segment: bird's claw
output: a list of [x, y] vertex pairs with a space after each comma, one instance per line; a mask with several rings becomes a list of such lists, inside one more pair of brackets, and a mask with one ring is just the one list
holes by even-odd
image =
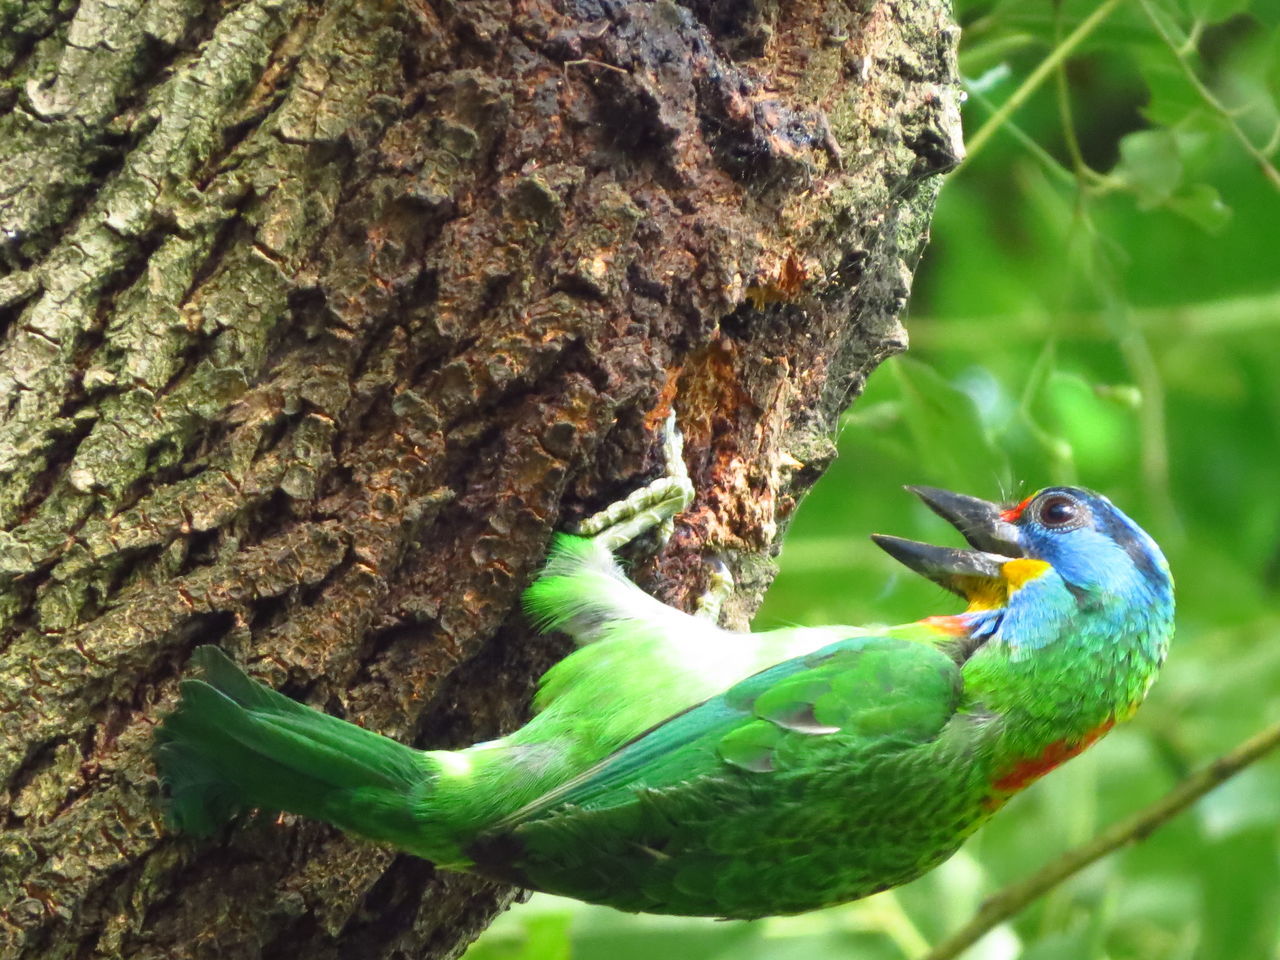
[[714, 623], [718, 623], [724, 602], [732, 594], [735, 584], [732, 574], [727, 565], [719, 556], [711, 558], [708, 564], [710, 570], [707, 587], [697, 600], [694, 613], [697, 617], [710, 620]]
[[666, 474], [658, 478], [580, 522], [577, 527], [577, 534], [598, 539], [612, 552], [651, 529], [657, 528], [659, 538], [664, 544], [674, 531], [673, 519], [691, 503], [695, 494], [683, 457], [683, 439], [676, 424], [673, 410], [663, 425], [663, 446]]

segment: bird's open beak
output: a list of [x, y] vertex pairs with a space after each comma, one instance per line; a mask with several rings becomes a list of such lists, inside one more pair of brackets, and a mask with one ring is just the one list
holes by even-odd
[[928, 507], [959, 530], [973, 550], [940, 547], [896, 537], [876, 534], [871, 537], [875, 543], [904, 565], [971, 602], [980, 602], [985, 598], [1004, 594], [1003, 565], [1010, 559], [1025, 556], [1017, 540], [1017, 528], [1001, 517], [1002, 507], [983, 500], [930, 487], [908, 486], [908, 490], [920, 497]]

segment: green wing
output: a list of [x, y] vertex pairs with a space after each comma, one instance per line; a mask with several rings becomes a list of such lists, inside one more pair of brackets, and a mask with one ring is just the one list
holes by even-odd
[[785, 661], [748, 678], [716, 696], [646, 732], [599, 763], [511, 816], [499, 829], [535, 819], [541, 814], [562, 805], [598, 809], [633, 800], [638, 790], [668, 788], [701, 776], [718, 774], [729, 768], [755, 773], [794, 770], [812, 762], [832, 747], [846, 749], [859, 744], [907, 745], [934, 738], [957, 708], [962, 679], [955, 661], [935, 648], [887, 637], [863, 636], [835, 642], [809, 655]]
[[[945, 798], [956, 791], [930, 753], [961, 702], [962, 680], [955, 661], [935, 648], [890, 637], [860, 635], [773, 666], [648, 731], [578, 777], [539, 798], [478, 838], [472, 850], [479, 869], [544, 890], [590, 899], [630, 910], [744, 917], [806, 909], [857, 897], [918, 874], [936, 845], [917, 836], [919, 823], [883, 844], [884, 829], [922, 794]], [[926, 833], [947, 832], [950, 824], [927, 824]]]

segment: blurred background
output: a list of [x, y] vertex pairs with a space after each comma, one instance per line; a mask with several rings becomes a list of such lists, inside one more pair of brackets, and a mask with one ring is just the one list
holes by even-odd
[[[882, 366], [841, 424], [839, 460], [804, 503], [785, 541], [781, 573], [755, 625], [898, 622], [956, 609], [954, 598], [898, 568], [866, 539], [873, 530], [950, 544], [958, 538], [900, 487], [921, 482], [993, 498], [1017, 499], [1049, 483], [1079, 483], [1105, 492], [1161, 542], [1178, 579], [1178, 631], [1168, 663], [1143, 710], [1100, 745], [1016, 798], [947, 864], [907, 887], [842, 908], [752, 923], [637, 917], [541, 895], [505, 914], [467, 954], [467, 960], [912, 959], [970, 917], [982, 899], [1164, 793], [1179, 779], [1280, 716], [1280, 173], [1280, 0], [1005, 0], [996, 3], [959, 0], [969, 159], [944, 188], [909, 312], [911, 352]], [[1280, 754], [1248, 769], [1147, 839], [1074, 877], [963, 955], [969, 960], [1117, 958], [1227, 960], [1280, 957]]]

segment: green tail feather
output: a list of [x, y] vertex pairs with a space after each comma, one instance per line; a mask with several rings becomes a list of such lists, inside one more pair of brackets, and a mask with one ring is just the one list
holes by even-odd
[[165, 720], [157, 736], [156, 763], [170, 794], [169, 819], [178, 830], [205, 836], [236, 814], [254, 808], [295, 813], [324, 821], [371, 838], [403, 842], [419, 823], [416, 811], [431, 779], [416, 750], [300, 704], [250, 679], [216, 647], [204, 646], [195, 651], [192, 662], [202, 670], [204, 679], [183, 681], [180, 707]]

